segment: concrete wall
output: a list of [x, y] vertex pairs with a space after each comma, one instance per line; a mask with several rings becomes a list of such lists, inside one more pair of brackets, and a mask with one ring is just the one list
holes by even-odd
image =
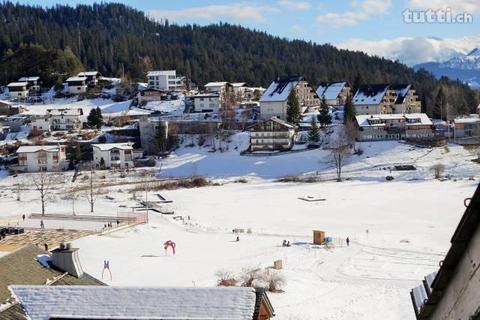
[[278, 117], [283, 120], [286, 120], [287, 116], [287, 101], [273, 102], [268, 101], [270, 102], [260, 102], [260, 114], [261, 118], [265, 120], [269, 119], [274, 116]]
[[477, 229], [477, 233], [473, 236], [466, 252], [456, 269], [453, 277], [434, 313], [430, 320], [448, 320], [452, 319], [459, 320], [466, 320], [473, 319], [473, 316], [480, 313], [480, 292], [479, 288], [480, 280], [480, 229]]

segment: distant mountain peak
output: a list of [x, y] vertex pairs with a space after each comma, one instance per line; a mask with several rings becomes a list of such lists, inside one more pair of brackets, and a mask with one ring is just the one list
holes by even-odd
[[469, 53], [466, 55], [469, 57], [480, 57], [480, 48], [476, 48], [474, 49]]

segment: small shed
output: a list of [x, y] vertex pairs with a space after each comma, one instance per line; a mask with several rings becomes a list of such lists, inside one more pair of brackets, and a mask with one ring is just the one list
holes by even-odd
[[313, 230], [313, 243], [316, 244], [320, 245], [324, 243], [325, 241], [325, 232], [320, 230]]

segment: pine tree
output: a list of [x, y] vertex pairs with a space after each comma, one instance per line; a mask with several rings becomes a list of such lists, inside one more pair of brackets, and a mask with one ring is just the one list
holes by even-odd
[[319, 128], [315, 120], [315, 117], [312, 117], [311, 126], [309, 130], [308, 137], [309, 145], [311, 146], [317, 146], [320, 140], [319, 134], [320, 132]]
[[94, 128], [100, 129], [103, 124], [103, 117], [101, 109], [98, 107], [91, 110], [87, 118], [87, 122], [89, 127]]
[[332, 123], [332, 118], [329, 112], [329, 108], [326, 101], [325, 97], [323, 97], [321, 101], [320, 113], [318, 117], [320, 123], [322, 127], [324, 127]]
[[344, 106], [344, 124], [345, 124], [349, 121], [354, 121], [355, 115], [355, 111], [353, 103], [352, 104], [352, 99], [351, 95], [348, 95]]
[[293, 89], [288, 97], [287, 104], [288, 107], [287, 112], [287, 122], [297, 125], [299, 124], [302, 118], [299, 102], [296, 93], [294, 89]]
[[440, 87], [440, 88], [435, 99], [435, 102], [433, 110], [433, 118], [445, 120], [446, 118], [446, 106], [447, 102], [445, 94], [442, 87]]

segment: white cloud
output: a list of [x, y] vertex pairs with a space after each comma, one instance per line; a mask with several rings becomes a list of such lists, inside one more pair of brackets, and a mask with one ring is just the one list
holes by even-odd
[[398, 60], [406, 64], [411, 65], [426, 62], [443, 62], [459, 54], [465, 54], [477, 47], [480, 47], [480, 37], [471, 37], [451, 38], [441, 39], [429, 37], [403, 37], [399, 38], [371, 41], [360, 39], [351, 39], [337, 44], [338, 48], [364, 52], [370, 55], [374, 55], [394, 60]]
[[236, 4], [226, 5], [212, 5], [201, 7], [194, 7], [176, 10], [150, 10], [146, 12], [155, 19], [167, 19], [175, 21], [180, 20], [190, 20], [199, 21], [197, 20], [212, 21], [228, 20], [239, 21], [245, 21], [262, 22], [266, 21], [265, 13], [270, 12], [274, 12], [275, 10], [271, 8], [255, 4], [237, 3]]
[[425, 0], [409, 0], [407, 4], [410, 9], [420, 9], [425, 10], [430, 9], [434, 10], [450, 8], [455, 12], [464, 12], [472, 14], [480, 11], [480, 1], [478, 0]]
[[340, 13], [327, 13], [319, 15], [316, 19], [318, 23], [325, 24], [335, 27], [341, 27], [357, 25], [359, 23], [384, 14], [387, 13], [391, 6], [391, 0], [377, 1], [379, 0], [353, 0], [352, 3], [352, 10]]
[[277, 1], [277, 3], [282, 6], [290, 9], [299, 10], [306, 10], [310, 8], [311, 8], [311, 4], [309, 2], [303, 1], [297, 1], [285, 0], [284, 0]]

